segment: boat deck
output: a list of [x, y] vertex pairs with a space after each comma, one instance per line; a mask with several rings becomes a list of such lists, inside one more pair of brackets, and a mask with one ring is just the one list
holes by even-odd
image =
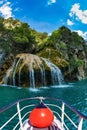
[[[17, 108], [17, 112], [10, 118], [5, 122], [2, 124], [0, 124], [0, 130], [8, 130], [8, 127], [11, 126], [13, 120], [14, 122], [15, 122], [12, 129], [10, 130], [19, 130], [17, 129], [24, 130], [29, 130], [23, 128], [24, 124], [23, 122], [27, 119], [28, 119], [29, 115], [34, 107], [35, 107], [37, 103], [42, 101], [47, 106], [52, 110], [55, 116], [55, 121], [52, 123], [55, 123], [55, 127], [56, 125], [58, 126], [54, 128], [56, 129], [53, 129], [53, 126], [50, 126], [50, 129], [52, 130], [71, 130], [72, 127], [73, 129], [74, 130], [86, 130], [87, 128], [84, 129], [83, 126], [83, 122], [86, 121], [87, 123], [87, 116], [84, 115], [75, 109], [64, 101], [60, 99], [56, 98], [42, 97], [35, 97], [31, 98], [27, 98], [19, 100], [15, 101], [17, 102], [12, 103], [9, 105], [5, 107], [0, 110], [0, 115], [1, 117], [2, 113], [5, 113], [4, 116], [6, 113], [7, 112], [8, 113], [9, 108], [12, 112], [14, 106], [15, 107]], [[66, 109], [71, 111], [75, 114], [77, 119], [74, 121], [78, 121], [76, 122], [75, 122], [69, 117], [70, 116], [66, 114]], [[14, 121], [15, 119], [18, 120], [19, 118], [19, 121], [17, 122]], [[34, 128], [34, 130], [37, 130], [37, 128]], [[43, 129], [46, 130], [48, 129]], [[30, 130], [32, 130], [31, 128]], [[46, 102], [47, 101], [49, 102]]]

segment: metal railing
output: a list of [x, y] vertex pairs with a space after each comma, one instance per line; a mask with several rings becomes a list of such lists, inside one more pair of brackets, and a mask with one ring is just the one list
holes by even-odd
[[[69, 123], [70, 122], [72, 124], [74, 129], [79, 130], [84, 130], [82, 129], [83, 121], [84, 120], [86, 120], [87, 122], [87, 116], [84, 115], [75, 109], [64, 101], [60, 99], [56, 98], [42, 97], [35, 97], [31, 98], [27, 98], [19, 100], [15, 101], [17, 102], [12, 103], [9, 105], [5, 107], [0, 110], [0, 114], [6, 112], [6, 110], [10, 109], [11, 108], [12, 110], [13, 106], [16, 106], [17, 108], [17, 112], [0, 127], [0, 130], [5, 130], [3, 129], [7, 127], [6, 126], [10, 124], [13, 119], [18, 116], [19, 120], [14, 126], [12, 130], [14, 130], [18, 129], [19, 126], [20, 130], [23, 130], [23, 121], [25, 118], [26, 117], [27, 117], [32, 110], [32, 106], [33, 108], [36, 104], [35, 103], [33, 104], [30, 103], [29, 105], [27, 104], [26, 106], [20, 107], [20, 103], [24, 102], [23, 103], [25, 102], [23, 101], [31, 101], [40, 100], [40, 102], [44, 102], [43, 101], [45, 102], [45, 100], [47, 101], [51, 100], [49, 101], [54, 101], [54, 103], [48, 104], [50, 103], [43, 103], [46, 105], [53, 111], [54, 115], [56, 115], [59, 121], [61, 122], [62, 130], [71, 130], [71, 127], [70, 129], [68, 125], [67, 127], [67, 123], [65, 123], [65, 116]], [[79, 121], [78, 124], [74, 124], [76, 123], [73, 121], [72, 120], [65, 112], [65, 107], [69, 109], [79, 117]], [[23, 111], [27, 109], [28, 108], [30, 108], [28, 112], [27, 110], [24, 114], [25, 115], [21, 115], [21, 112], [25, 112]], [[59, 103], [55, 104], [55, 102], [55, 101], [60, 102], [61, 102], [62, 105], [61, 106], [57, 105]], [[53, 110], [53, 108], [54, 108], [57, 110]], [[52, 108], [50, 107], [54, 107]]]

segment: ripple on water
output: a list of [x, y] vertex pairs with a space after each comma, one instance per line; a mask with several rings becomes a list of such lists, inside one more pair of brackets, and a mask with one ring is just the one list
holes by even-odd
[[40, 89], [38, 88], [28, 88], [29, 91], [36, 92], [40, 91]]
[[50, 87], [55, 88], [64, 88], [73, 87], [73, 85], [67, 85], [69, 84], [64, 85], [66, 84], [62, 84], [60, 85], [55, 85]]

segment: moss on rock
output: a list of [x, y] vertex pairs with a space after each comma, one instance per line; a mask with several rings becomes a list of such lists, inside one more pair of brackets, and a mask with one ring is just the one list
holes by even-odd
[[44, 49], [37, 53], [38, 56], [43, 57], [48, 59], [53, 63], [60, 68], [63, 68], [68, 66], [69, 65], [68, 61], [66, 61], [63, 57], [62, 53], [60, 51], [56, 50], [53, 48], [49, 47], [47, 48], [45, 47]]

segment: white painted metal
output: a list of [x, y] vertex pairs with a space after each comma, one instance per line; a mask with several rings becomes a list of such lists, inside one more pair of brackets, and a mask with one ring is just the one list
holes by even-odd
[[78, 130], [82, 130], [83, 118], [80, 118], [79, 125], [78, 126]]
[[63, 102], [62, 104], [62, 116], [61, 117], [62, 129], [65, 127], [63, 127], [64, 123], [64, 108], [65, 106]]
[[[64, 110], [66, 106], [67, 107], [69, 108], [69, 109], [72, 107], [68, 107], [69, 105], [65, 105], [67, 104], [62, 101], [62, 107], [59, 106], [54, 104], [44, 104], [50, 107], [52, 107], [56, 108], [56, 111], [53, 111], [54, 115], [57, 115], [58, 120], [61, 122], [62, 129], [60, 130], [71, 130], [71, 128], [68, 128], [64, 121], [64, 119], [65, 115], [68, 120], [73, 126], [73, 128], [77, 129], [78, 130], [82, 130], [83, 118], [85, 119], [85, 117], [81, 115], [80, 117], [80, 114], [78, 114], [78, 112], [75, 113], [79, 115], [79, 116], [80, 120], [78, 126], [73, 122], [65, 112]], [[31, 107], [36, 105], [34, 104], [28, 105], [21, 108], [20, 109], [19, 103], [21, 102], [17, 102], [13, 105], [17, 105], [17, 108], [18, 112], [14, 115], [4, 124], [0, 127], [0, 130], [4, 130], [6, 125], [9, 123], [11, 123], [11, 119], [12, 121], [18, 114], [19, 120], [20, 121], [16, 124], [15, 125], [13, 129], [14, 130], [16, 130], [20, 123], [20, 129], [23, 130], [23, 123], [22, 122], [24, 119], [31, 111], [26, 111], [22, 117], [21, 116], [21, 112], [25, 110], [27, 108], [31, 108]], [[41, 102], [47, 98], [41, 97], [37, 97], [33, 99], [37, 100], [39, 99], [40, 101]], [[72, 108], [71, 110], [74, 112], [75, 111], [77, 110], [75, 110]], [[58, 113], [59, 110], [61, 114], [62, 111], [62, 115]], [[25, 99], [21, 101], [26, 101], [26, 99]], [[34, 98], [30, 98], [32, 99]]]
[[18, 101], [17, 106], [18, 114], [20, 125], [21, 130], [23, 130], [23, 126], [22, 121], [20, 109], [19, 103]]
[[76, 124], [72, 121], [66, 113], [64, 113], [64, 114], [71, 123], [75, 128], [78, 128]]

